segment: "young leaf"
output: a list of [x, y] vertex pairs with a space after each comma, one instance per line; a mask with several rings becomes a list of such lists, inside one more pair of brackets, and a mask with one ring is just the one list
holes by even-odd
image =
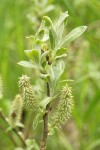
[[61, 42], [64, 29], [64, 22], [69, 15], [68, 16], [68, 12], [64, 12], [66, 13], [61, 13], [58, 21], [56, 25], [57, 36], [59, 44]]
[[51, 101], [51, 97], [45, 97], [40, 103], [40, 107], [41, 107], [45, 108], [47, 104]]
[[42, 63], [45, 58], [47, 54], [48, 56], [49, 51], [45, 51], [42, 55], [41, 57], [41, 61]]
[[35, 39], [39, 34], [41, 38], [42, 37], [43, 37], [45, 29], [45, 22], [46, 21], [42, 20], [40, 27], [38, 31], [35, 36]]
[[59, 30], [59, 28], [65, 20], [69, 15], [68, 16], [68, 11], [65, 12], [60, 14], [59, 20], [58, 21], [56, 25], [56, 30]]
[[82, 35], [82, 34], [86, 29], [88, 27], [84, 26], [79, 26], [81, 27], [78, 27], [72, 30], [64, 39], [61, 44], [61, 46], [67, 42], [72, 42], [73, 41], [77, 38]]
[[39, 51], [34, 49], [32, 50], [25, 50], [26, 55], [31, 59], [35, 61], [36, 64], [40, 63], [39, 62], [39, 58], [40, 60], [39, 55]]
[[33, 127], [35, 130], [38, 125], [40, 117], [40, 113], [39, 115], [38, 113], [33, 122]]
[[54, 5], [50, 5], [44, 9], [44, 14], [45, 14], [53, 10], [55, 7]]
[[63, 58], [67, 56], [67, 54], [61, 54], [63, 55], [56, 56], [55, 59], [58, 59]]
[[48, 23], [49, 21], [50, 27], [51, 25], [53, 29], [54, 28], [53, 25], [52, 21], [48, 16], [44, 16], [43, 19], [47, 21]]
[[36, 69], [38, 68], [30, 62], [26, 61], [21, 61], [16, 64], [18, 64], [24, 67]]
[[65, 66], [63, 60], [60, 60], [58, 61], [56, 66], [51, 65], [49, 69], [50, 79], [51, 77], [51, 85], [52, 89], [51, 87], [52, 91], [51, 93], [52, 93], [53, 96], [55, 90], [56, 90], [58, 82], [60, 78], [64, 71]]
[[52, 29], [50, 29], [49, 32], [49, 37], [50, 41], [51, 49], [54, 49], [56, 44], [56, 38], [55, 31], [54, 33]]
[[62, 47], [56, 51], [56, 56], [60, 56], [61, 55], [66, 54], [67, 50], [68, 49]]
[[57, 35], [53, 25], [52, 21], [49, 17], [45, 16], [42, 18], [44, 19], [48, 22], [49, 22], [50, 25], [49, 36], [50, 41], [51, 49], [54, 49], [56, 45], [57, 39]]

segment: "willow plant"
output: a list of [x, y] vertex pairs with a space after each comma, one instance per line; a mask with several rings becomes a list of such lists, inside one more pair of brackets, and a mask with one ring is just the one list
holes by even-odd
[[[52, 134], [54, 133], [55, 126], [56, 127], [60, 128], [62, 124], [66, 123], [66, 121], [70, 118], [74, 104], [73, 96], [72, 93], [72, 89], [68, 84], [68, 79], [61, 80], [61, 77], [64, 72], [65, 66], [64, 58], [68, 57], [67, 56], [67, 48], [64, 46], [65, 44], [73, 41], [77, 38], [86, 30], [86, 26], [80, 26], [74, 29], [68, 34], [65, 37], [64, 33], [68, 15], [68, 11], [60, 14], [60, 16], [58, 20], [54, 25], [52, 21], [48, 16], [44, 16], [39, 29], [34, 36], [29, 37], [32, 41], [32, 48], [28, 50], [25, 50], [25, 54], [29, 57], [29, 61], [25, 61], [23, 60], [17, 63], [20, 65], [24, 67], [30, 68], [34, 71], [34, 75], [31, 78], [32, 78], [36, 81], [34, 85], [32, 86], [30, 82], [30, 77], [26, 75], [21, 75], [23, 76], [19, 78], [19, 87], [20, 97], [18, 94], [14, 101], [12, 107], [14, 107], [11, 112], [9, 120], [11, 120], [11, 126], [13, 121], [13, 120], [17, 123], [20, 119], [21, 112], [20, 108], [24, 107], [24, 109], [26, 109], [31, 112], [32, 116], [34, 116], [33, 123], [32, 121], [34, 128], [38, 128], [37, 124], [40, 122], [42, 117], [43, 129], [41, 132], [42, 134], [42, 138], [40, 142], [40, 146], [37, 146], [34, 140], [31, 142], [31, 148], [29, 149], [35, 149], [46, 150], [47, 137]], [[23, 146], [27, 148], [30, 145], [27, 138], [27, 141], [24, 136], [23, 138], [20, 138], [23, 143]], [[15, 108], [15, 101], [17, 101], [17, 105], [19, 101], [19, 111], [17, 106]], [[16, 127], [14, 122], [14, 131]], [[57, 103], [57, 106], [55, 106], [55, 103]], [[63, 82], [65, 84], [60, 84]], [[24, 143], [23, 141], [25, 138]]]

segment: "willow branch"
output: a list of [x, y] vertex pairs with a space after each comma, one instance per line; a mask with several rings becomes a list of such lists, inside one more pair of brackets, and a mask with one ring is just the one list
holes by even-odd
[[[50, 108], [50, 101], [46, 106], [46, 111], [43, 117], [44, 124], [44, 128], [42, 141], [40, 145], [40, 150], [46, 150], [46, 143], [48, 135], [48, 131], [49, 133], [48, 128], [48, 120]], [[50, 91], [49, 84], [47, 81], [47, 96], [50, 97]]]

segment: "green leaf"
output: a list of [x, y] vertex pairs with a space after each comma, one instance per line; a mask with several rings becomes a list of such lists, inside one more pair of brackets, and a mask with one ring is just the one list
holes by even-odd
[[53, 26], [52, 20], [47, 16], [44, 16], [43, 19], [47, 21], [48, 23], [49, 21], [49, 24], [53, 27], [51, 28], [55, 28]]
[[54, 128], [50, 128], [49, 131], [48, 135], [53, 135], [55, 132]]
[[45, 8], [43, 12], [46, 14], [47, 13], [53, 10], [55, 7], [54, 5], [49, 5], [49, 6]]
[[56, 51], [56, 55], [59, 56], [64, 54], [68, 51], [67, 50], [66, 48], [62, 48], [62, 47]]
[[57, 36], [59, 44], [61, 42], [64, 29], [64, 23], [67, 17], [69, 16], [67, 11], [65, 12], [60, 14], [59, 20], [58, 21], [56, 25]]
[[58, 82], [60, 78], [64, 71], [65, 65], [63, 60], [59, 60], [59, 62], [58, 60], [56, 66], [52, 65], [50, 67], [48, 71], [50, 75], [51, 81], [51, 87], [52, 93], [51, 91], [52, 95], [53, 95], [57, 87]]
[[59, 56], [54, 57], [56, 58], [54, 59], [58, 59], [62, 58], [67, 57], [67, 54], [63, 54]]
[[44, 34], [44, 36], [42, 40], [45, 42], [49, 39], [49, 34]]
[[45, 22], [46, 21], [42, 20], [40, 27], [38, 31], [35, 36], [35, 39], [38, 35], [41, 39], [43, 37], [45, 29]]
[[40, 107], [41, 107], [45, 108], [47, 104], [51, 101], [51, 97], [45, 97], [40, 103]]
[[24, 67], [36, 69], [38, 68], [30, 62], [26, 61], [21, 61], [16, 64], [18, 64]]
[[40, 77], [45, 80], [46, 80], [47, 82], [50, 77], [50, 75], [48, 74], [43, 74], [41, 73]]
[[62, 25], [65, 20], [69, 15], [68, 16], [68, 11], [65, 12], [60, 14], [60, 15], [59, 19], [56, 25], [56, 30], [59, 30], [60, 26]]
[[48, 55], [49, 51], [45, 51], [42, 55], [41, 57], [41, 61], [42, 63], [47, 55]]
[[33, 122], [33, 127], [35, 130], [38, 125], [40, 117], [40, 113], [39, 115], [38, 113]]
[[60, 46], [61, 46], [67, 42], [71, 42], [75, 40], [77, 38], [82, 35], [82, 34], [86, 29], [88, 27], [84, 26], [79, 26], [81, 27], [78, 27], [74, 29], [65, 37]]
[[50, 41], [51, 49], [54, 49], [56, 47], [57, 41], [57, 35], [53, 25], [52, 21], [49, 17], [45, 16], [42, 18], [44, 19], [48, 22], [49, 22], [50, 25], [49, 36]]
[[[34, 139], [27, 139], [26, 142], [26, 146], [27, 144], [26, 149], [27, 150], [39, 150], [40, 149], [38, 145]], [[24, 150], [25, 150], [25, 149], [24, 148]]]
[[49, 37], [50, 41], [51, 49], [54, 49], [56, 45], [56, 41], [57, 39], [55, 31], [51, 28], [49, 31]]
[[36, 64], [39, 64], [40, 56], [39, 55], [39, 51], [35, 49], [31, 50], [25, 50], [26, 55], [31, 59], [34, 61], [35, 61]]

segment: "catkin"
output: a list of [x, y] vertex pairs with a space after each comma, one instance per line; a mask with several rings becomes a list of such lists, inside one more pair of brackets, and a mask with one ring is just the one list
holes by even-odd
[[72, 92], [72, 88], [67, 85], [66, 86], [65, 85], [61, 91], [59, 99], [60, 97], [60, 99], [59, 103], [52, 117], [51, 116], [52, 120], [52, 125], [54, 126], [58, 126], [65, 123], [69, 118], [71, 116], [73, 105], [74, 107]]
[[23, 101], [21, 96], [20, 95], [16, 95], [16, 96], [13, 102], [12, 103], [11, 111], [9, 117], [9, 122], [12, 127], [15, 127], [20, 121], [22, 113], [23, 107]]
[[37, 110], [38, 108], [38, 100], [36, 95], [35, 94], [35, 93], [32, 88], [30, 82], [30, 78], [28, 76], [24, 75], [23, 76], [19, 78], [19, 87], [23, 100], [24, 108], [30, 111], [34, 111], [33, 112]]

